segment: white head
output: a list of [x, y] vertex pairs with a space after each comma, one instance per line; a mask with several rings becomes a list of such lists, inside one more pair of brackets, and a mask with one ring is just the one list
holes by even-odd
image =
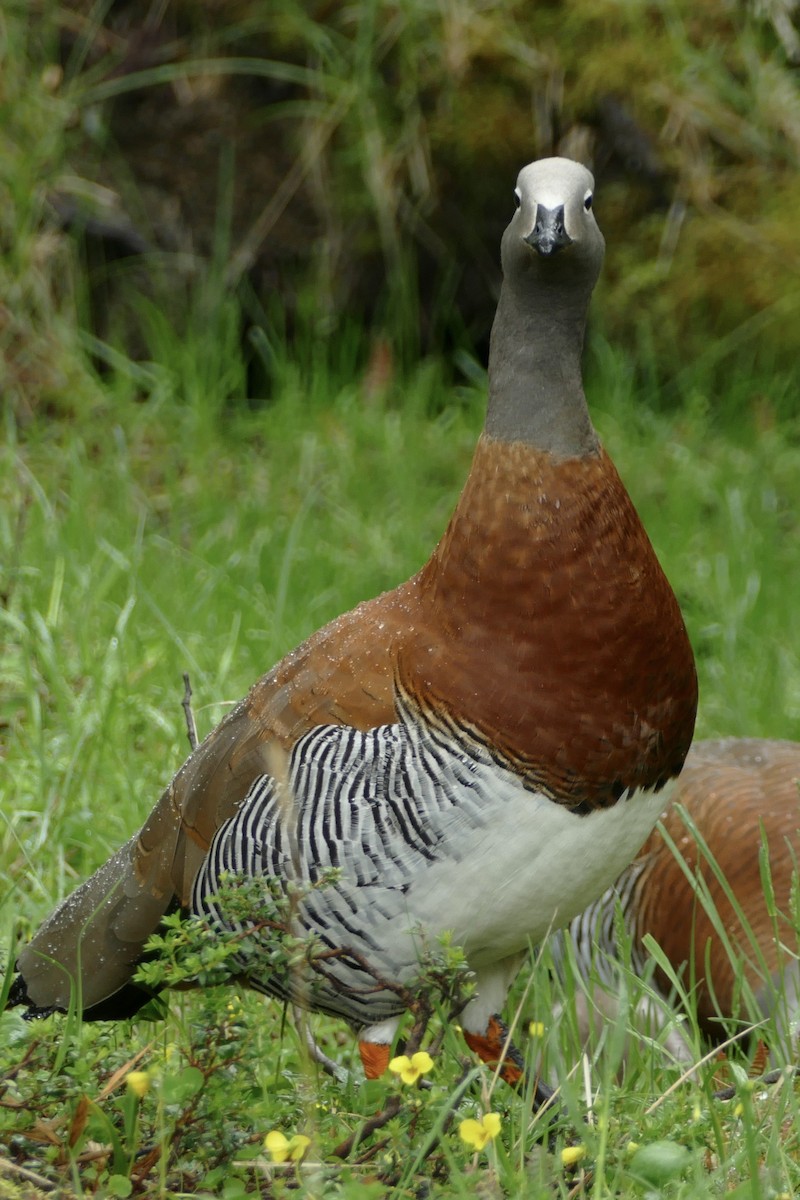
[[[535, 261], [555, 257], [580, 260], [593, 286], [601, 265], [604, 251], [604, 241], [594, 216], [593, 202], [594, 180], [590, 171], [579, 163], [563, 158], [554, 157], [536, 161], [524, 167], [519, 174], [515, 191], [517, 210], [504, 235], [502, 251], [504, 273], [529, 266]], [[558, 272], [571, 273], [562, 258]]]

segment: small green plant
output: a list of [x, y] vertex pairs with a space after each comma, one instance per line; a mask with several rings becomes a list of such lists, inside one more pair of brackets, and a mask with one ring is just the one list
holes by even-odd
[[335, 882], [339, 876], [338, 869], [328, 869], [313, 884], [301, 885], [269, 876], [249, 877], [225, 874], [213, 900], [221, 923], [176, 912], [165, 916], [159, 930], [149, 938], [145, 948], [145, 959], [136, 972], [136, 981], [153, 990], [190, 984], [207, 987], [260, 975], [276, 974], [282, 978], [314, 961], [320, 952], [320, 945], [313, 936], [299, 937], [295, 932], [294, 914], [306, 896]]

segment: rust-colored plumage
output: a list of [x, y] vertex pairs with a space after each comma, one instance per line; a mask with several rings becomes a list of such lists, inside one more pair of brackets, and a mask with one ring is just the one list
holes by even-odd
[[[772, 1017], [774, 1025], [759, 1035], [785, 1054], [795, 1043], [800, 1025], [800, 974], [796, 922], [796, 875], [800, 858], [800, 742], [731, 738], [693, 744], [673, 794], [673, 804], [616, 883], [552, 941], [557, 964], [563, 952], [562, 936], [571, 937], [579, 970], [594, 981], [592, 992], [576, 994], [576, 1018], [584, 1036], [618, 1012], [620, 989], [616, 966], [618, 905], [631, 939], [632, 967], [644, 974], [650, 962], [644, 939], [652, 937], [687, 993], [701, 1029], [711, 1040], [721, 1041], [730, 1030], [720, 1020], [750, 1022]], [[632, 1016], [634, 1026], [653, 1036], [662, 1032], [665, 1049], [681, 1062], [691, 1061], [692, 1049], [670, 1012], [672, 981], [656, 960], [652, 991], [644, 992]], [[764, 893], [767, 876], [772, 899]], [[597, 975], [589, 974], [594, 959]]]
[[[628, 495], [606, 453], [564, 462], [520, 444], [511, 447], [483, 438], [457, 512], [419, 581], [427, 608], [438, 615], [439, 634], [431, 655], [416, 636], [417, 652], [409, 663], [401, 647], [401, 679], [418, 697], [465, 722], [516, 766], [534, 787], [571, 806], [612, 804], [626, 787], [658, 788], [679, 770], [691, 738], [690, 698], [696, 686], [691, 656], [677, 604]], [[535, 591], [524, 583], [536, 576]], [[634, 656], [624, 649], [635, 644]]]
[[[637, 858], [646, 868], [637, 889], [632, 923], [638, 941], [648, 932], [655, 938], [674, 967], [697, 984], [695, 994], [699, 1019], [707, 1033], [719, 1032], [718, 1015], [734, 1016], [743, 977], [769, 1011], [770, 978], [780, 989], [780, 971], [790, 966], [797, 938], [791, 920], [793, 878], [800, 856], [800, 744], [786, 741], [732, 738], [693, 745], [674, 795], [677, 803], [685, 809], [727, 883], [745, 920], [744, 924], [679, 810], [673, 807], [663, 818], [664, 828], [677, 847], [692, 877], [703, 879], [734, 956], [730, 954], [712, 919], [659, 830], [655, 831]], [[762, 830], [768, 849], [769, 868], [778, 916], [773, 921], [763, 889], [760, 860]]]

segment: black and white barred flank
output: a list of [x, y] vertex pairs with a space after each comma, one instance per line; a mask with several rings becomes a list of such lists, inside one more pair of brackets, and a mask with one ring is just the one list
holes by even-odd
[[274, 881], [292, 896], [291, 935], [315, 940], [330, 957], [289, 972], [269, 939], [261, 953], [241, 959], [241, 969], [250, 986], [370, 1027], [401, 1014], [406, 1004], [396, 990], [419, 974], [421, 959], [445, 930], [463, 951], [476, 978], [477, 1003], [490, 1004], [503, 995], [525, 949], [576, 916], [624, 870], [647, 837], [665, 800], [653, 789], [625, 793], [614, 806], [582, 816], [532, 788], [464, 729], [433, 719], [398, 696], [399, 721], [365, 732], [342, 726], [319, 726], [300, 739], [285, 760], [255, 780], [235, 815], [216, 834], [192, 892], [193, 912], [238, 935], [276, 916], [272, 895], [253, 903], [252, 917], [237, 916], [217, 895], [228, 876]]
[[[419, 922], [407, 900], [412, 883], [445, 856], [451, 861], [458, 853], [458, 830], [474, 831], [486, 822], [487, 777], [497, 769], [480, 747], [459, 747], [444, 733], [403, 712], [401, 722], [361, 732], [348, 727], [318, 726], [298, 741], [287, 759], [286, 780], [278, 783], [269, 775], [258, 776], [234, 816], [217, 833], [193, 888], [192, 911], [219, 927], [241, 932], [244, 925], [227, 920], [214, 900], [225, 875], [272, 878], [300, 885], [302, 896], [291, 928], [295, 936], [313, 935], [323, 949], [356, 951], [379, 977], [395, 982], [406, 981], [417, 972], [421, 948]], [[376, 986], [375, 977], [352, 959], [333, 957], [323, 964], [333, 981], [308, 968], [305, 975], [269, 973], [247, 977], [251, 987], [366, 1024], [397, 1014], [403, 1007], [394, 991]], [[310, 890], [331, 867], [339, 870], [338, 879]], [[253, 924], [263, 915], [254, 911]]]
[[556, 969], [562, 971], [565, 952], [564, 938], [572, 942], [576, 962], [582, 976], [587, 978], [592, 970], [598, 980], [612, 990], [618, 980], [620, 956], [618, 922], [621, 917], [627, 935], [633, 938], [629, 963], [637, 975], [643, 975], [648, 960], [634, 936], [632, 917], [638, 910], [641, 886], [645, 883], [645, 861], [634, 861], [621, 875], [614, 884], [570, 922], [566, 928], [555, 935], [551, 942], [551, 951]]

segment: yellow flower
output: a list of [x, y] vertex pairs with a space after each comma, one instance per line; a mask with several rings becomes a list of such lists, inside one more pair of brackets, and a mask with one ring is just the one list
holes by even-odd
[[421, 1051], [414, 1054], [410, 1057], [403, 1055], [396, 1057], [389, 1062], [389, 1070], [399, 1075], [403, 1083], [409, 1085], [416, 1083], [419, 1078], [431, 1070], [434, 1064], [432, 1058], [427, 1052]]
[[561, 1154], [561, 1158], [563, 1166], [573, 1166], [585, 1156], [586, 1152], [586, 1147], [581, 1144], [573, 1146], [569, 1146], [562, 1149]]
[[297, 1134], [288, 1139], [279, 1130], [272, 1130], [265, 1136], [264, 1144], [274, 1163], [283, 1163], [289, 1161], [297, 1162], [301, 1160], [310, 1144], [311, 1139], [305, 1135]]
[[150, 1085], [150, 1074], [146, 1071], [131, 1071], [126, 1077], [126, 1084], [129, 1090], [137, 1097], [141, 1099], [148, 1092]]
[[543, 1038], [545, 1031], [545, 1027], [543, 1022], [539, 1021], [531, 1021], [529, 1024], [529, 1035], [533, 1038]]
[[501, 1125], [501, 1119], [498, 1113], [491, 1112], [486, 1114], [480, 1121], [471, 1118], [463, 1120], [459, 1126], [459, 1133], [463, 1141], [478, 1151], [483, 1150], [487, 1143], [498, 1135]]

